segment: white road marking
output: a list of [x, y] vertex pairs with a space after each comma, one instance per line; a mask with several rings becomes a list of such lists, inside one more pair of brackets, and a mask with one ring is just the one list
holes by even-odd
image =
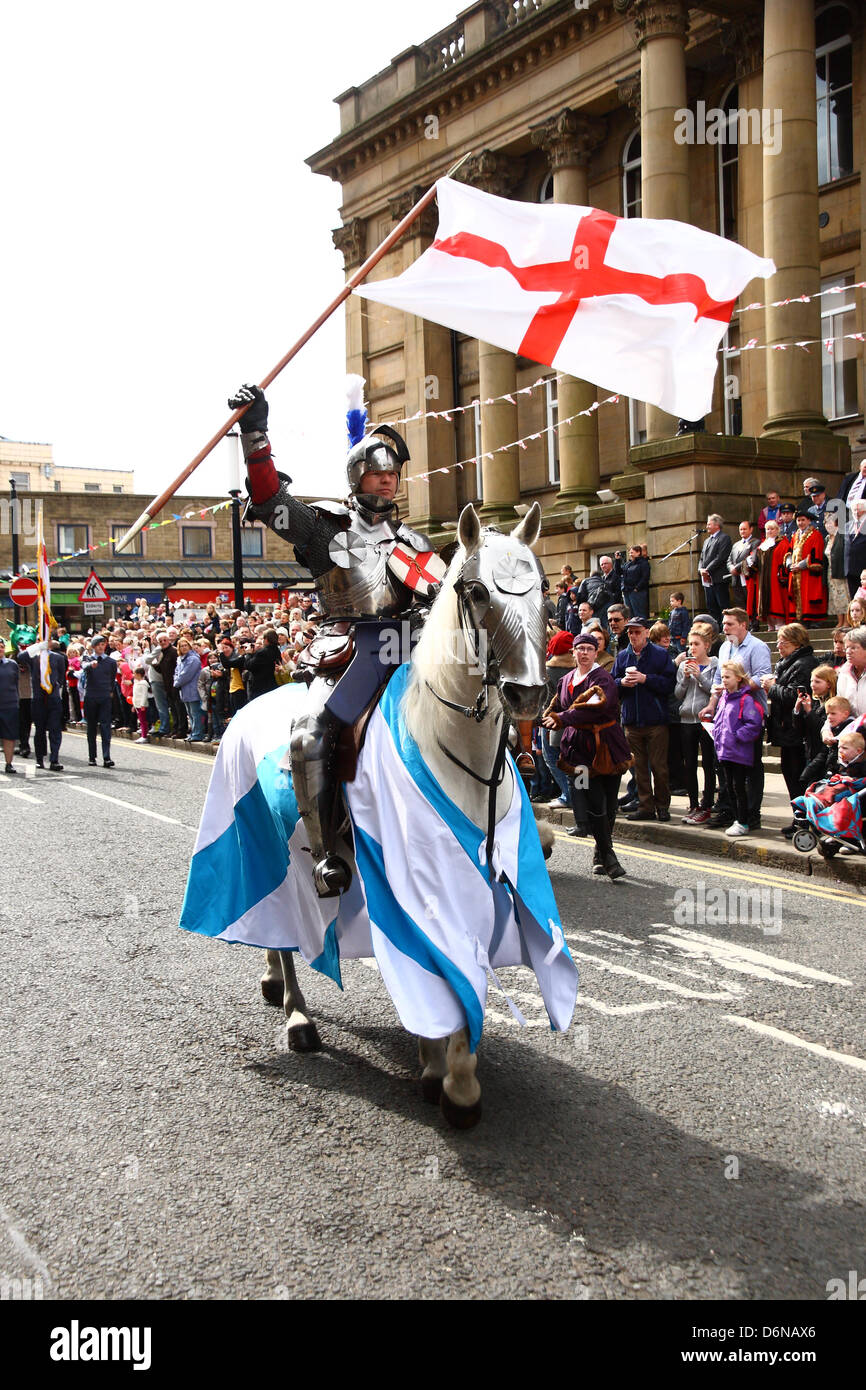
[[530, 1028], [550, 1030], [550, 1025], [548, 1019], [540, 1020], [527, 1020], [523, 1025], [520, 1021], [509, 1014], [502, 1014], [495, 1010], [489, 1007], [486, 1011], [486, 1018], [492, 1021], [503, 1023], [511, 1027], [519, 1028], [524, 1026]]
[[[667, 959], [656, 959], [652, 963], [662, 965], [666, 971], [699, 980], [708, 985], [715, 986], [716, 982], [712, 977], [700, 971], [693, 970], [681, 965], [676, 965]], [[606, 948], [607, 941], [599, 941], [599, 936], [610, 937], [610, 933], [595, 932], [591, 933], [573, 932], [567, 934], [567, 941], [580, 941], [601, 948]], [[639, 950], [647, 943], [637, 942], [632, 940], [628, 943]], [[616, 945], [610, 949], [620, 951], [620, 946]], [[619, 938], [620, 942], [628, 939]], [[737, 993], [743, 992], [736, 988]]]
[[5, 1207], [0, 1204], [0, 1221], [5, 1229], [12, 1245], [19, 1254], [41, 1277], [47, 1286], [51, 1286], [51, 1280], [47, 1265], [29, 1243], [18, 1227], [14, 1224], [11, 1215]]
[[35, 767], [35, 763], [26, 762], [24, 772], [27, 779], [35, 779], [36, 768]]
[[661, 928], [663, 932], [654, 934], [653, 938], [676, 946], [689, 956], [708, 957], [725, 967], [797, 988], [805, 987], [798, 981], [788, 979], [787, 975], [799, 975], [805, 979], [822, 983], [852, 986], [850, 980], [729, 942], [722, 942], [713, 937], [654, 922], [652, 926]]
[[707, 1001], [730, 1001], [743, 992], [738, 987], [733, 986], [721, 992], [712, 993], [692, 990], [658, 977], [615, 964], [604, 959], [581, 951], [572, 950], [571, 954], [577, 959], [586, 961], [600, 969], [615, 974], [631, 977], [652, 985], [657, 989], [674, 993], [682, 997]]
[[823, 1058], [835, 1061], [862, 1071], [866, 1072], [866, 1059], [829, 1049], [819, 1044], [814, 1043], [783, 1030], [738, 1015], [724, 1015], [725, 1019], [739, 1026], [785, 1043], [790, 1046], [803, 1049]]
[[150, 818], [156, 819], [162, 822], [181, 826], [184, 828], [191, 829], [178, 819], [169, 817], [140, 806], [109, 795], [98, 792], [90, 788], [82, 787], [70, 788], [79, 793], [91, 796], [132, 811]]
[[683, 1007], [671, 1001], [652, 1001], [616, 1006], [608, 1005], [580, 992], [577, 999], [577, 1005], [584, 1005], [597, 1012], [611, 1016], [626, 1016], [667, 1009], [677, 1009]]
[[2, 787], [0, 789], [10, 796], [30, 803], [39, 805], [44, 804], [41, 798], [38, 798], [15, 788], [7, 787]]

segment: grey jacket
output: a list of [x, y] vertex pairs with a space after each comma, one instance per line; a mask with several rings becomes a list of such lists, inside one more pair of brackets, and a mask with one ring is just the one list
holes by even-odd
[[696, 679], [685, 676], [685, 662], [677, 668], [677, 678], [675, 690], [675, 696], [680, 705], [680, 723], [699, 723], [699, 711], [706, 707], [711, 694], [713, 681], [718, 664], [718, 659], [712, 655]]

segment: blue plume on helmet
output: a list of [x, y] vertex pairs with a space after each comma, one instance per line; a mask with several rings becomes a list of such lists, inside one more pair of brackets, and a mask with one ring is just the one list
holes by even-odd
[[367, 413], [363, 399], [365, 379], [357, 374], [348, 374], [346, 382], [346, 388], [348, 405], [347, 416], [348, 441], [350, 449], [364, 438], [367, 419]]

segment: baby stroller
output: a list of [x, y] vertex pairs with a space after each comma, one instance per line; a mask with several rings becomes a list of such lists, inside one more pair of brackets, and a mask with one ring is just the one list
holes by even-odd
[[849, 776], [839, 771], [826, 780], [812, 784], [803, 795], [792, 800], [795, 830], [791, 841], [795, 849], [805, 854], [816, 848], [825, 859], [831, 859], [846, 846], [858, 853], [866, 853], [866, 825], [863, 820], [866, 806], [866, 776]]

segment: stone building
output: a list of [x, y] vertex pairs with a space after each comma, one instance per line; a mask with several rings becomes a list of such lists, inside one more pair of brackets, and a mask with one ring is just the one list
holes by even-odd
[[[92, 566], [111, 597], [106, 617], [143, 595], [153, 607], [167, 598], [202, 606], [224, 593], [233, 601], [233, 558], [230, 509], [208, 510], [226, 498], [177, 496], [158, 518], [159, 523], [172, 518], [173, 507], [179, 520], [143, 530], [126, 550], [116, 554], [110, 540], [119, 540], [150, 503], [151, 496], [49, 492], [25, 494], [16, 507], [20, 564], [35, 567], [37, 508], [41, 505], [48, 560], [58, 560], [51, 567], [52, 607], [59, 620], [76, 631], [90, 624], [78, 599]], [[257, 603], [275, 602], [283, 592], [309, 589], [313, 586], [308, 572], [296, 563], [292, 549], [264, 526], [252, 523], [241, 528], [245, 601]], [[7, 499], [0, 497], [0, 606], [12, 617], [5, 576], [11, 574], [13, 512]]]
[[[462, 504], [475, 500], [486, 519], [506, 524], [536, 498], [545, 510], [540, 552], [551, 577], [567, 559], [583, 574], [602, 552], [637, 540], [650, 546], [656, 607], [664, 607], [671, 587], [694, 579], [687, 555], [661, 559], [717, 510], [732, 534], [772, 486], [797, 500], [807, 474], [819, 475], [834, 495], [840, 478], [864, 453], [863, 414], [866, 386], [862, 335], [866, 185], [861, 179], [866, 27], [858, 0], [707, 0], [479, 0], [439, 33], [398, 55], [381, 72], [337, 97], [341, 133], [307, 163], [342, 186], [342, 226], [333, 233], [349, 274], [357, 268], [429, 185], [469, 150], [474, 154], [457, 176], [502, 197], [587, 204], [622, 215], [680, 219], [738, 241], [777, 263], [774, 277], [747, 286], [720, 355], [715, 398], [703, 431], [676, 436], [676, 421], [634, 399], [608, 403], [608, 391], [392, 309], [352, 296], [347, 304], [347, 368], [366, 377], [372, 419], [403, 420], [412, 455], [402, 506], [414, 523], [444, 540]], [[396, 276], [431, 243], [436, 222], [434, 207], [420, 217], [370, 277]], [[553, 426], [596, 403], [598, 408], [556, 431]], [[428, 416], [455, 406], [467, 407], [447, 419]]]
[[120, 470], [58, 465], [54, 462], [52, 445], [48, 443], [15, 441], [0, 435], [0, 494], [8, 493], [10, 482], [14, 481], [18, 492], [36, 491], [130, 493], [134, 492], [134, 478], [132, 470]]

